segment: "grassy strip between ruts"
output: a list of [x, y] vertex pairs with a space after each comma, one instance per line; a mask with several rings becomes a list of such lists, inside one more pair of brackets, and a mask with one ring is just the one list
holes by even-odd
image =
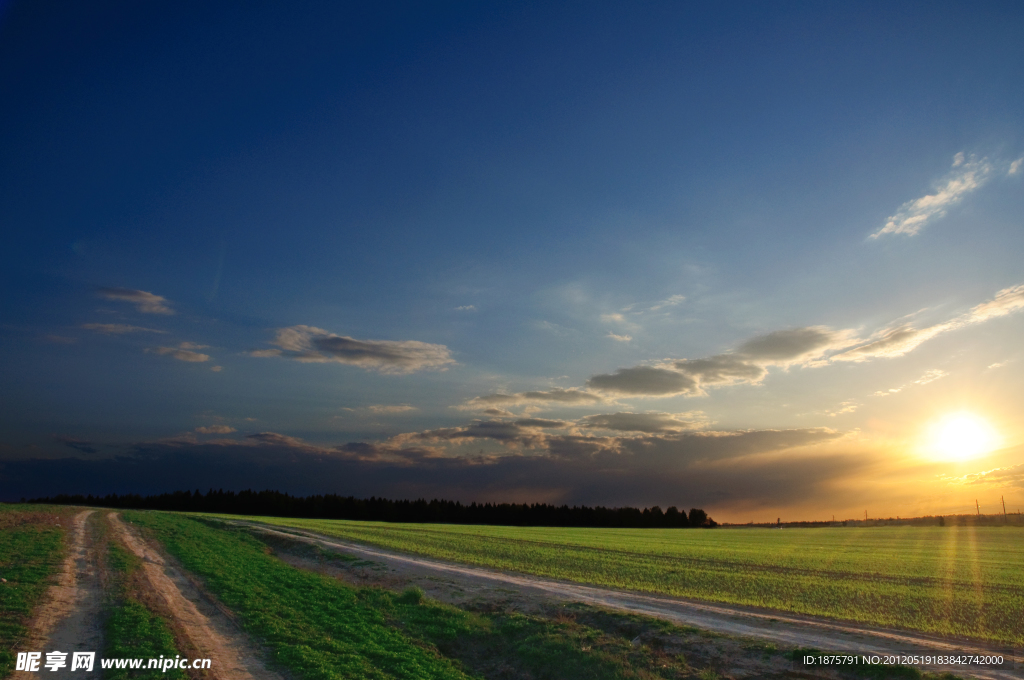
[[[132, 592], [132, 580], [141, 570], [141, 560], [111, 539], [107, 544], [106, 561], [109, 577], [109, 609], [104, 626], [105, 642], [104, 658], [150, 659], [162, 657], [173, 658], [179, 655], [172, 632], [166, 622], [137, 599]], [[136, 670], [115, 668], [103, 670], [105, 680], [126, 680], [130, 678], [141, 680], [163, 678], [170, 680], [184, 680], [188, 677], [181, 669], [170, 668], [165, 672], [155, 669], [142, 669]]]
[[574, 529], [404, 524], [260, 517], [240, 517], [448, 560], [602, 586], [762, 607], [948, 635], [958, 635], [1018, 646], [1024, 643], [1024, 532], [1014, 527], [913, 527], [762, 530]]
[[12, 505], [0, 504], [0, 576], [7, 582], [0, 582], [0, 678], [7, 677], [14, 669], [16, 652], [28, 633], [27, 622], [33, 611], [42, 599], [64, 557], [63, 539], [65, 532], [62, 522], [66, 523], [74, 510], [67, 507]]

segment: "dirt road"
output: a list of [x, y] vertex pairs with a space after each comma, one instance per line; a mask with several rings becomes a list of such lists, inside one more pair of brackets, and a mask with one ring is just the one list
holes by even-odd
[[[103, 592], [99, 574], [98, 555], [94, 547], [94, 529], [88, 520], [94, 511], [86, 510], [75, 515], [68, 536], [68, 550], [56, 583], [48, 589], [41, 607], [30, 625], [30, 634], [22, 648], [33, 651], [60, 651], [68, 654], [67, 667], [54, 671], [46, 670], [47, 677], [59, 678], [72, 675], [70, 668], [71, 653], [78, 651], [100, 651], [102, 647], [101, 617], [103, 600]], [[37, 674], [17, 671], [11, 677], [18, 680], [34, 679]]]
[[[417, 581], [432, 595], [441, 599], [459, 599], [444, 594], [480, 594], [489, 589], [506, 594], [514, 591], [522, 595], [583, 603], [651, 616], [719, 633], [771, 642], [781, 646], [811, 648], [836, 653], [863, 655], [921, 654], [944, 655], [955, 653], [1013, 656], [1014, 650], [992, 648], [976, 642], [939, 637], [907, 631], [877, 628], [749, 607], [710, 603], [625, 591], [618, 591], [544, 578], [446, 562], [354, 543], [291, 528], [283, 530], [254, 522], [235, 522], [282, 539], [299, 540], [383, 564], [395, 578]], [[989, 668], [931, 664], [914, 664], [924, 670], [953, 673], [959, 676], [1001, 680], [1018, 680], [1024, 677], [1024, 662], [1018, 649], [1016, 668]]]
[[173, 564], [145, 541], [116, 515], [111, 513], [108, 517], [116, 534], [129, 549], [143, 561], [143, 567], [148, 584], [165, 603], [180, 631], [184, 633], [198, 657], [211, 659], [211, 674], [219, 680], [282, 680], [281, 676], [267, 669], [257, 648], [227, 614], [207, 598], [177, 565]]

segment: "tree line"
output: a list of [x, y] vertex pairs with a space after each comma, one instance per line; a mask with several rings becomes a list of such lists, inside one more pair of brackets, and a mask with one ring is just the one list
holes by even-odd
[[718, 524], [701, 509], [692, 507], [688, 513], [673, 506], [664, 511], [658, 506], [642, 509], [630, 507], [614, 508], [544, 504], [486, 503], [468, 503], [438, 499], [396, 500], [374, 497], [362, 499], [331, 494], [300, 497], [272, 490], [236, 492], [210, 489], [207, 493], [184, 491], [145, 496], [134, 494], [97, 496], [69, 495], [32, 499], [29, 503], [94, 506], [121, 509], [143, 509], [247, 515], [417, 523], [431, 523], [524, 526], [636, 528], [659, 528], [714, 527]]

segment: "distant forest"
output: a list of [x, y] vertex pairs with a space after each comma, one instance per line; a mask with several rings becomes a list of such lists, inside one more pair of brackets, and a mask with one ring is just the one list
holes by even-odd
[[542, 504], [471, 503], [443, 500], [393, 500], [382, 498], [361, 499], [330, 494], [299, 497], [272, 490], [236, 492], [210, 489], [205, 495], [200, 491], [179, 491], [144, 497], [138, 494], [95, 496], [69, 495], [32, 499], [26, 502], [115, 508], [220, 513], [226, 514], [417, 523], [435, 523], [481, 525], [626, 528], [716, 528], [717, 524], [703, 509], [693, 508], [688, 513], [671, 506], [665, 512], [658, 506], [641, 510], [633, 507], [613, 508]]

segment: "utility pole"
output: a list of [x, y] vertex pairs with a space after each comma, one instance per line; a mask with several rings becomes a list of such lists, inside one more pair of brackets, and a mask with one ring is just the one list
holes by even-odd
[[1001, 500], [1004, 512], [1004, 525], [1007, 521], [1007, 515], [1005, 505], [1005, 501], [1004, 496], [1001, 496]]
[[976, 502], [977, 516], [980, 517], [980, 504], [979, 506], [978, 501], [976, 498]]
[[868, 519], [868, 513], [866, 509], [865, 511], [865, 521], [869, 520]]

